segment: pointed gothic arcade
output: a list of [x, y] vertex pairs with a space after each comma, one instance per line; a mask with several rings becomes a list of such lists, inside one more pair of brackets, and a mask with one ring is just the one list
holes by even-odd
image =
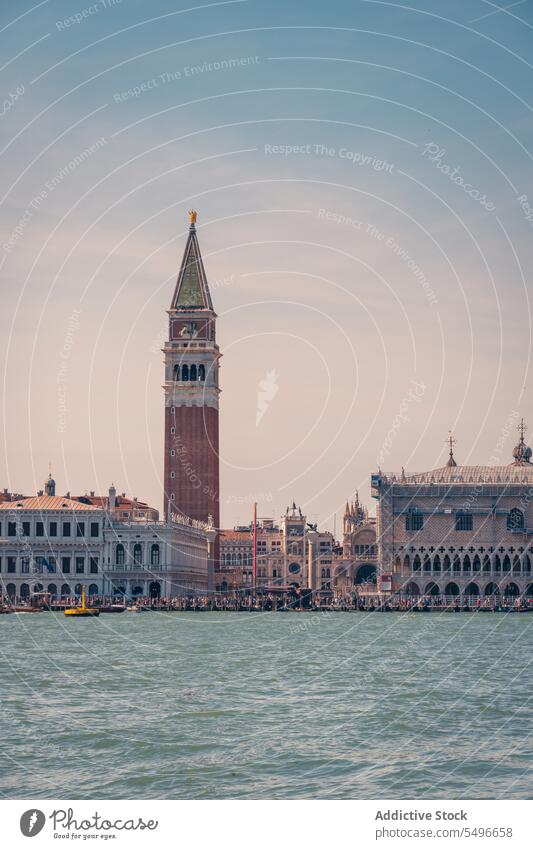
[[219, 353], [215, 331], [216, 315], [213, 308], [196, 232], [196, 212], [190, 212], [190, 227], [184, 254], [170, 308], [169, 313], [169, 337], [164, 349], [165, 361], [165, 427], [164, 500], [165, 515], [180, 513], [205, 522], [211, 517], [216, 528], [220, 527], [219, 498]]

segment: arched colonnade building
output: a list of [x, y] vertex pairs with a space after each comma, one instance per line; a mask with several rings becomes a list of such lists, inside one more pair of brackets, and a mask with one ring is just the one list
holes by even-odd
[[520, 439], [513, 452], [513, 462], [506, 466], [461, 466], [456, 464], [450, 440], [450, 455], [446, 466], [425, 473], [389, 475], [379, 472], [371, 476], [372, 494], [377, 500], [378, 573], [386, 577], [391, 576], [392, 591], [407, 595], [524, 596], [533, 597], [533, 467], [530, 449], [524, 438], [526, 427], [523, 422], [519, 425]]

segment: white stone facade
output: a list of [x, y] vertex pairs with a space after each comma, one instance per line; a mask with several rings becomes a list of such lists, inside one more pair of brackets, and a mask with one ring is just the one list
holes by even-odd
[[89, 595], [111, 595], [121, 592], [127, 596], [174, 596], [205, 593], [213, 582], [212, 546], [214, 533], [212, 529], [186, 519], [164, 522], [120, 521], [105, 509], [81, 503], [72, 499], [46, 495], [0, 503], [0, 575], [2, 595], [25, 599], [36, 593], [47, 592], [57, 598], [79, 595], [83, 585]]
[[446, 467], [417, 475], [386, 475], [380, 472], [372, 476], [372, 493], [377, 499], [377, 520], [379, 572], [392, 575], [392, 591], [410, 595], [432, 595], [476, 597], [480, 599], [491, 596], [533, 596], [533, 466], [524, 455], [529, 449], [522, 443], [515, 450], [520, 458], [508, 466], [457, 466], [452, 458]]

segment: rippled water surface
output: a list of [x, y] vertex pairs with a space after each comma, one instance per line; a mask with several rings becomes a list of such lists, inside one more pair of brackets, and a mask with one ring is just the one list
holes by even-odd
[[533, 614], [491, 614], [267, 613], [145, 613], [71, 621], [59, 613], [0, 616], [1, 679], [0, 792], [4, 797], [119, 798], [531, 798], [531, 657]]

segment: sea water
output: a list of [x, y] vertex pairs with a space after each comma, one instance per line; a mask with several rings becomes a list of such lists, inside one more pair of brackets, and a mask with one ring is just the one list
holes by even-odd
[[531, 798], [532, 656], [533, 614], [453, 613], [215, 613], [128, 612], [75, 620], [53, 613], [0, 616], [0, 792], [4, 798], [218, 798], [259, 799], [326, 798]]

